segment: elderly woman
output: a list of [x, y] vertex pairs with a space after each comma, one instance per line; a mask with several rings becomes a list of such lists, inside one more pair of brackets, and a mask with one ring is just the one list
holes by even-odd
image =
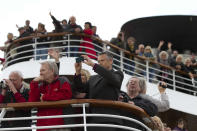
[[[155, 61], [155, 58], [152, 52], [152, 50], [151, 46], [146, 46], [144, 52], [144, 56], [148, 59], [152, 61]], [[156, 67], [155, 66], [153, 63], [149, 63], [149, 68], [150, 66], [149, 71], [149, 76], [150, 80], [148, 81], [152, 82], [153, 74], [155, 71], [152, 67]]]

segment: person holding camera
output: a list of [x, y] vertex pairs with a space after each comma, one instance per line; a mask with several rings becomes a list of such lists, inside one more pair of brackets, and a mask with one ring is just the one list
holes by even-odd
[[[3, 79], [5, 80], [1, 82], [0, 87], [1, 85], [0, 94], [0, 103], [12, 103], [27, 102], [28, 99], [29, 87], [26, 83], [23, 82], [23, 76], [21, 72], [19, 71], [12, 71], [9, 75], [9, 79]], [[23, 127], [30, 126], [30, 121], [26, 121], [28, 120], [24, 121], [18, 121], [6, 122], [2, 122], [2, 127]], [[8, 112], [6, 115], [6, 117], [21, 117], [30, 116], [30, 111], [18, 110], [14, 112]]]
[[[78, 61], [78, 63], [75, 63], [75, 67], [76, 73], [74, 79], [74, 83], [76, 86], [78, 91], [83, 93], [88, 93], [87, 96], [88, 98], [93, 99], [114, 100], [112, 101], [118, 100], [118, 97], [120, 90], [123, 78], [123, 74], [122, 71], [115, 71], [112, 69], [113, 59], [112, 55], [107, 52], [104, 52], [98, 55], [98, 64], [94, 63], [87, 55], [81, 55], [84, 59], [84, 61]], [[89, 80], [85, 83], [82, 82], [81, 74], [82, 64], [83, 63], [91, 67], [97, 74], [97, 75], [90, 76]], [[89, 123], [108, 123], [119, 124], [123, 122], [120, 120], [105, 117], [103, 118], [94, 117], [89, 119]], [[105, 108], [103, 107], [94, 107], [90, 108], [91, 113], [106, 114], [112, 113], [113, 114], [120, 114], [119, 110]], [[111, 131], [115, 131], [118, 129], [99, 127], [88, 127], [88, 131], [101, 131], [99, 130], [107, 131], [105, 130]]]
[[164, 112], [170, 109], [170, 105], [168, 96], [165, 91], [167, 87], [167, 84], [164, 82], [160, 82], [158, 86], [158, 88], [160, 95], [160, 100], [158, 99], [153, 98], [153, 97], [146, 94], [147, 87], [146, 86], [146, 82], [144, 78], [139, 78], [139, 85], [141, 90], [140, 95], [141, 97], [150, 101], [156, 105], [158, 109], [158, 112]]

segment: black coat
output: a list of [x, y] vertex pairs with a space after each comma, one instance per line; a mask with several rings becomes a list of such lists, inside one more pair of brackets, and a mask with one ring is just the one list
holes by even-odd
[[[74, 83], [75, 87], [79, 87], [77, 89], [77, 91], [81, 92], [85, 92], [88, 93], [88, 98], [93, 99], [114, 100], [113, 101], [119, 100], [118, 99], [120, 90], [123, 78], [123, 73], [120, 71], [108, 70], [99, 65], [96, 64], [93, 69], [99, 75], [94, 75], [90, 77], [89, 81], [85, 84], [84, 85], [81, 81], [81, 76], [79, 75], [74, 77]], [[110, 109], [101, 107], [95, 108], [96, 107], [92, 108], [89, 110], [93, 113], [108, 114], [114, 114], [119, 115], [120, 113], [121, 112], [115, 109]], [[121, 122], [123, 121], [110, 118], [94, 118], [89, 121], [91, 122], [104, 122], [123, 123]]]

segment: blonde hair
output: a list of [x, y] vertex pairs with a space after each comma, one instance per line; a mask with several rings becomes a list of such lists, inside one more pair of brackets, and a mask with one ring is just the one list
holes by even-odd
[[81, 69], [81, 75], [82, 73], [85, 74], [86, 78], [87, 78], [87, 82], [89, 80], [90, 76], [91, 75], [89, 71], [84, 69]]
[[157, 126], [158, 130], [159, 131], [164, 131], [164, 126], [161, 120], [158, 116], [154, 116], [153, 118], [152, 116], [152, 120], [156, 123], [157, 123], [158, 127]]
[[148, 48], [152, 54], [152, 50], [151, 46], [146, 46], [145, 49], [145, 53]]
[[185, 65], [188, 60], [191, 62], [191, 59], [190, 58], [186, 58], [184, 62]]

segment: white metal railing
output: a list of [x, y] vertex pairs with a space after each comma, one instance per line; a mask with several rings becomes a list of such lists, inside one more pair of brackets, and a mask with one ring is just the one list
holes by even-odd
[[[147, 131], [151, 131], [152, 130], [143, 123], [137, 120], [130, 117], [123, 116], [119, 115], [107, 114], [93, 114], [87, 113], [86, 108], [89, 108], [89, 104], [87, 103], [82, 103], [80, 104], [71, 104], [72, 108], [78, 107], [76, 108], [82, 108], [82, 113], [80, 114], [72, 114], [62, 115], [44, 116], [35, 116], [35, 112], [33, 110], [32, 116], [26, 117], [7, 118], [4, 118], [4, 116], [7, 112], [7, 110], [10, 110], [10, 108], [4, 109], [6, 108], [2, 108], [1, 110], [1, 114], [5, 114], [4, 115], [0, 115], [0, 122], [10, 121], [8, 122], [23, 120], [30, 120], [34, 121], [40, 119], [59, 118], [72, 118], [76, 119], [80, 117], [83, 117], [83, 122], [76, 124], [76, 123], [61, 125], [40, 126], [36, 126], [36, 125], [35, 121], [32, 125], [29, 125], [29, 127], [13, 127], [9, 128], [1, 127], [0, 130], [1, 131], [27, 130], [31, 130], [33, 131], [37, 129], [58, 129], [63, 128], [70, 129], [78, 127], [83, 127], [84, 129], [84, 131], [87, 131], [87, 127], [107, 127], [112, 128], [123, 129], [133, 131], [140, 131], [140, 130], [133, 127], [128, 127], [128, 125], [124, 125], [124, 121], [123, 124], [123, 125], [116, 123], [119, 125], [106, 123], [89, 123], [87, 120], [88, 118], [93, 117], [102, 117], [113, 119], [126, 120], [130, 122], [134, 123], [139, 126], [147, 130]], [[11, 107], [12, 111], [13, 109]], [[66, 107], [65, 108], [66, 110]]]
[[[159, 65], [152, 64], [152, 66], [150, 66], [150, 62], [148, 61], [141, 61], [143, 60], [138, 61], [129, 59], [125, 57], [124, 58], [124, 53], [121, 49], [120, 54], [117, 54], [107, 49], [108, 44], [107, 46], [104, 42], [102, 47], [99, 46], [95, 43], [94, 43], [87, 41], [70, 39], [70, 34], [65, 36], [66, 39], [53, 41], [41, 42], [37, 42], [37, 38], [34, 39], [35, 43], [31, 43], [27, 45], [20, 46], [10, 50], [6, 55], [6, 61], [4, 67], [5, 68], [8, 66], [21, 61], [26, 61], [30, 59], [36, 60], [37, 57], [42, 56], [48, 57], [46, 56], [49, 54], [38, 54], [35, 52], [42, 50], [54, 49], [58, 49], [59, 50], [61, 55], [69, 57], [76, 57], [82, 54], [85, 54], [96, 58], [97, 57], [95, 54], [91, 54], [91, 52], [86, 52], [83, 50], [89, 50], [94, 52], [97, 54], [101, 52], [99, 51], [94, 48], [82, 46], [79, 44], [84, 42], [98, 48], [103, 51], [109, 51], [114, 57], [114, 65], [113, 63], [114, 68], [119, 69], [130, 75], [135, 75], [143, 77], [145, 77], [147, 81], [154, 82], [158, 82], [162, 79], [166, 81], [170, 88], [174, 90], [180, 89], [184, 92], [191, 94], [193, 93], [197, 93], [197, 81], [196, 79], [192, 79], [186, 78], [175, 73], [175, 70], [170, 70], [164, 71], [160, 69], [157, 66]], [[11, 52], [16, 51], [19, 50], [21, 51], [11, 56]], [[25, 48], [29, 46], [33, 47], [29, 50], [23, 50], [23, 48]], [[36, 47], [40, 45], [42, 45], [42, 46], [46, 45], [46, 47], [42, 48], [38, 48]], [[59, 43], [63, 43], [62, 44], [61, 46], [54, 46], [54, 45]], [[30, 55], [24, 56], [25, 53], [30, 53]], [[160, 75], [165, 73], [168, 77]], [[79, 48], [83, 49], [81, 50], [83, 51], [79, 51]], [[74, 46], [72, 42], [75, 42]], [[74, 51], [73, 48], [77, 48]], [[77, 46], [76, 42], [78, 42]]]

